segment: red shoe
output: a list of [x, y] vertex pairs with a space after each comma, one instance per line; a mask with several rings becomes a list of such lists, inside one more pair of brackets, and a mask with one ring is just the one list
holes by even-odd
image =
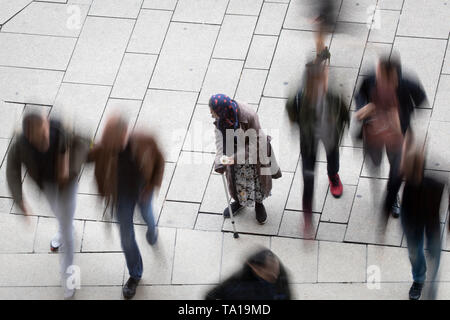
[[332, 195], [336, 198], [338, 198], [342, 195], [343, 191], [343, 186], [340, 179], [338, 174], [337, 174], [333, 176], [329, 176], [330, 191]]

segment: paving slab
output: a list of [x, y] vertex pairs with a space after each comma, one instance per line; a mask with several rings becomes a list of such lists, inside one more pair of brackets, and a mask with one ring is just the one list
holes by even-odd
[[172, 280], [172, 284], [214, 284], [219, 282], [223, 238], [223, 234], [219, 232], [211, 232], [194, 230], [180, 229], [177, 231], [175, 253]]
[[345, 237], [345, 241], [350, 242], [391, 245], [400, 247], [402, 236], [401, 224], [399, 219], [389, 219], [385, 230], [381, 222], [382, 211], [381, 206], [384, 200], [384, 196], [386, 185], [386, 180], [361, 178], [358, 186]]
[[304, 212], [285, 210], [282, 219], [278, 235], [284, 237], [302, 238], [306, 239], [315, 238], [319, 224], [320, 214], [313, 213], [312, 220], [312, 228], [311, 233], [307, 234], [304, 233]]
[[138, 17], [126, 51], [129, 52], [155, 54], [159, 54], [172, 16], [172, 11], [150, 10], [141, 10]]
[[64, 78], [64, 82], [72, 82], [90, 84], [112, 85], [117, 74], [135, 22], [134, 20], [97, 17], [88, 16], [85, 22], [74, 52]]
[[427, 156], [426, 169], [433, 169], [450, 171], [450, 161], [449, 150], [447, 147], [450, 136], [450, 123], [446, 122], [436, 121], [432, 120], [428, 129], [427, 144], [428, 145]]
[[340, 198], [334, 198], [332, 195], [328, 194], [326, 198], [325, 203], [321, 217], [321, 221], [329, 222], [344, 223], [348, 223], [353, 203], [356, 190], [357, 186], [343, 185], [344, 191]]
[[377, 8], [382, 9], [397, 10], [401, 10], [404, 2], [404, 0], [378, 0], [377, 7]]
[[359, 67], [362, 58], [367, 37], [369, 31], [365, 24], [342, 22], [338, 22], [336, 28], [336, 32], [332, 40], [331, 47], [330, 46], [331, 57], [330, 62], [332, 66], [348, 67], [355, 68]]
[[377, 0], [343, 0], [342, 4], [338, 18], [338, 21], [352, 22], [361, 23], [367, 23], [371, 21], [371, 16], [376, 8]]
[[163, 227], [182, 228], [193, 229], [196, 221], [199, 208], [199, 204], [170, 201], [166, 201], [163, 207], [159, 221], [158, 225]]
[[367, 249], [366, 245], [329, 242], [323, 241], [319, 241], [318, 258], [318, 282], [364, 282], [366, 279], [366, 259]]
[[116, 0], [93, 0], [89, 11], [89, 15], [96, 16], [100, 16], [120, 18], [137, 18], [143, 0], [130, 0], [126, 1]]
[[17, 0], [13, 1], [7, 0], [0, 0], [0, 6], [2, 9], [0, 15], [0, 24], [2, 25], [13, 17], [32, 2], [32, 0]]
[[332, 223], [321, 222], [318, 229], [316, 239], [319, 240], [330, 241], [339, 242], [343, 242], [345, 235], [346, 229], [346, 225], [344, 224]]
[[72, 37], [78, 37], [80, 33], [90, 7], [86, 5], [79, 5], [75, 6], [67, 4], [57, 5], [44, 2], [32, 2], [5, 25], [2, 28], [2, 32], [6, 32], [26, 34], [42, 35]]
[[216, 0], [212, 1], [208, 0], [179, 0], [176, 7], [172, 21], [177, 21], [198, 23], [209, 24], [220, 24], [222, 23], [229, 0]]
[[277, 3], [264, 2], [258, 21], [258, 23], [255, 30], [255, 34], [274, 35], [279, 35], [283, 24], [283, 18], [285, 17], [288, 6], [287, 4]]
[[405, 282], [412, 283], [411, 267], [408, 256], [408, 249], [403, 248], [376, 246], [368, 245], [367, 261], [368, 267], [373, 266], [379, 269], [379, 274], [380, 278], [379, 281], [384, 282]]
[[400, 15], [400, 11], [382, 10], [376, 10], [375, 12], [374, 21], [371, 28], [369, 38], [368, 40], [374, 42], [393, 43], [395, 36], [397, 28]]
[[[143, 276], [140, 283], [141, 285], [171, 284], [171, 279], [173, 267], [175, 250], [175, 245], [176, 229], [172, 228], [166, 228], [158, 227], [158, 242], [152, 246], [148, 243], [145, 236], [147, 229], [145, 226], [135, 226], [136, 238], [143, 261], [144, 269]], [[129, 272], [125, 271], [125, 277], [124, 281], [127, 281]]]
[[277, 237], [272, 237], [271, 249], [278, 257], [287, 270], [288, 274], [289, 283], [294, 283], [317, 282], [318, 276], [318, 250], [319, 242], [315, 241], [283, 238]]
[[[196, 102], [197, 98], [197, 93], [185, 92], [175, 92], [163, 90], [148, 90], [146, 95], [136, 124], [136, 128], [153, 132], [157, 138], [167, 161], [176, 162], [183, 143]], [[164, 104], [164, 118], [160, 117], [160, 107]]]
[[209, 110], [209, 106], [205, 104], [199, 104], [195, 107], [183, 147], [183, 151], [193, 151], [213, 153], [216, 153], [215, 135], [214, 133], [215, 127], [213, 123], [214, 121]]
[[142, 8], [147, 9], [151, 9], [170, 10], [174, 10], [178, 1], [179, 0], [144, 0], [143, 5], [142, 3]]
[[200, 211], [203, 212], [219, 214], [222, 216], [224, 210], [227, 206], [227, 199], [226, 197], [222, 179], [222, 176], [218, 174], [211, 174], [208, 183], [202, 203], [200, 207]]
[[125, 260], [122, 253], [105, 253], [76, 253], [74, 257], [74, 264], [79, 266], [81, 274], [81, 287], [86, 286], [108, 286], [114, 285], [119, 286], [123, 285], [123, 277], [125, 266]]
[[215, 214], [203, 213], [199, 213], [196, 220], [195, 229], [198, 230], [209, 231], [213, 231], [220, 232], [222, 229], [223, 224], [224, 220], [223, 216]]
[[[225, 15], [217, 40], [213, 54], [213, 58], [234, 59], [244, 60], [246, 57], [257, 21], [257, 17], [233, 15]], [[239, 30], [238, 34], [235, 30]]]
[[52, 105], [58, 92], [61, 83], [64, 76], [64, 72], [60, 71], [41, 70], [9, 67], [0, 67], [0, 85], [2, 88], [1, 99], [12, 102], [27, 103], [34, 103], [46, 105]]
[[405, 0], [402, 10], [402, 14], [398, 28], [397, 35], [413, 36], [418, 37], [443, 38], [448, 39], [448, 23], [446, 17], [450, 16], [450, 8], [445, 1], [433, 0], [429, 1], [421, 0]]
[[[178, 23], [171, 23], [169, 27], [163, 47], [160, 54], [152, 80], [150, 84], [150, 88], [156, 88], [193, 91], [200, 91], [219, 29], [218, 26]], [[187, 56], [185, 52], [191, 53]], [[184, 51], [179, 49], [184, 47]]]
[[231, 97], [233, 97], [239, 82], [243, 66], [243, 61], [219, 59], [211, 59], [205, 78], [198, 101], [200, 104], [208, 104], [211, 96], [218, 93], [222, 93]]
[[287, 98], [292, 90], [297, 89], [300, 82], [305, 65], [308, 59], [312, 58], [314, 54], [314, 40], [312, 32], [291, 30], [282, 30], [279, 38], [278, 43], [269, 73], [266, 85], [264, 91], [264, 96], [273, 97]]
[[434, 99], [439, 78], [445, 53], [447, 40], [401, 37], [396, 36], [393, 50], [398, 52], [400, 55], [404, 71], [417, 75], [419, 81], [423, 84], [427, 97], [430, 102], [430, 108]]
[[269, 69], [271, 64], [277, 43], [278, 37], [274, 36], [254, 35], [252, 40], [246, 60], [245, 64], [245, 68], [265, 69]]
[[261, 126], [265, 133], [272, 137], [271, 143], [274, 154], [282, 171], [294, 172], [297, 165], [300, 152], [300, 135], [298, 125], [291, 123], [285, 108], [286, 100], [284, 99], [267, 98], [263, 97], [258, 110], [258, 114]]
[[0, 214], [0, 231], [3, 237], [2, 245], [0, 249], [0, 253], [33, 253], [33, 245], [38, 219], [37, 217], [26, 217], [21, 215], [5, 214]]
[[447, 102], [450, 98], [450, 75], [441, 75], [440, 78], [438, 87], [436, 97], [433, 108], [432, 117], [433, 120], [445, 121], [450, 122], [450, 110], [447, 106]]
[[21, 119], [22, 113], [24, 109], [24, 104], [10, 103], [0, 101], [0, 108], [2, 111], [2, 118], [3, 120], [2, 125], [0, 128], [0, 138], [5, 139], [12, 138], [16, 130], [18, 130], [21, 126]]
[[[202, 200], [214, 159], [214, 155], [208, 154], [185, 152], [181, 152], [180, 158], [174, 173], [173, 179], [167, 195], [167, 199], [177, 201], [184, 201], [200, 203]], [[188, 181], [194, 185], [196, 185], [196, 188], [188, 188], [185, 181]]]
[[263, 0], [230, 0], [230, 1], [227, 8], [227, 14], [253, 15], [258, 16], [260, 12], [261, 8], [263, 4]]
[[58, 71], [64, 71], [67, 67], [76, 43], [76, 39], [68, 38], [45, 36], [20, 34], [2, 33], [0, 35], [0, 41], [4, 44], [0, 49], [0, 65], [4, 66], [43, 69]]
[[82, 245], [82, 253], [93, 252], [120, 252], [122, 251], [120, 239], [119, 224], [107, 222], [89, 221], [85, 222]]
[[155, 65], [158, 57], [155, 55], [137, 54], [131, 53], [126, 53], [123, 60], [113, 88], [111, 93], [111, 97], [119, 98], [143, 100]]

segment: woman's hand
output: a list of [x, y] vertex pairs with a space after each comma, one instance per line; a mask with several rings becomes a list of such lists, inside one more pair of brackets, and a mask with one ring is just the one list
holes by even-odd
[[356, 118], [360, 121], [365, 119], [371, 115], [375, 110], [375, 105], [372, 103], [368, 103], [368, 104], [359, 110], [355, 113]]

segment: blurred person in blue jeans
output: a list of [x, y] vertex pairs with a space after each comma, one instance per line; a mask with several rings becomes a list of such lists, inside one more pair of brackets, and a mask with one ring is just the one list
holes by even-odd
[[414, 140], [410, 131], [408, 130], [403, 148], [403, 156], [401, 166], [401, 170], [405, 180], [405, 184], [402, 201], [401, 218], [402, 225], [407, 241], [408, 251], [412, 269], [413, 283], [409, 293], [410, 300], [418, 300], [421, 296], [426, 277], [427, 267], [424, 251], [424, 241], [426, 237], [430, 261], [430, 287], [428, 297], [430, 299], [435, 299], [436, 295], [437, 287], [435, 282], [439, 266], [441, 249], [441, 243], [440, 220], [439, 216], [441, 200], [445, 186], [445, 183], [438, 177], [425, 173], [425, 164], [424, 149], [414, 144]]
[[25, 215], [31, 215], [31, 210], [26, 203], [22, 190], [22, 164], [26, 169], [28, 175], [44, 194], [58, 222], [59, 230], [50, 242], [50, 251], [63, 251], [61, 258], [61, 271], [64, 290], [64, 299], [72, 298], [76, 290], [68, 283], [71, 273], [69, 268], [73, 265], [74, 251], [74, 242], [73, 221], [76, 205], [76, 199], [78, 183], [78, 176], [85, 161], [89, 148], [89, 141], [67, 130], [59, 120], [49, 119], [43, 114], [31, 112], [22, 117], [22, 133], [16, 135], [9, 150], [7, 160], [7, 180], [13, 199]]
[[128, 134], [128, 123], [120, 117], [114, 116], [108, 119], [102, 135], [101, 142], [93, 147], [89, 154], [89, 161], [95, 161], [95, 176], [98, 188], [100, 194], [113, 203], [117, 213], [117, 217], [120, 227], [121, 242], [130, 276], [123, 289], [123, 295], [125, 299], [130, 299], [134, 296], [143, 272], [143, 263], [135, 237], [133, 221], [134, 209], [137, 204], [148, 227], [146, 234], [146, 239], [151, 246], [157, 242], [157, 231], [152, 210], [152, 198], [153, 190], [161, 186], [164, 169], [164, 158], [154, 138], [146, 133], [136, 133]]

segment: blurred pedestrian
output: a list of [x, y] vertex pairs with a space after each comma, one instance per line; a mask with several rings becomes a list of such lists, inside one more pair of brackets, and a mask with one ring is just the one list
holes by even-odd
[[61, 267], [65, 298], [71, 298], [76, 290], [66, 283], [71, 272], [67, 269], [73, 264], [74, 249], [73, 220], [76, 204], [77, 180], [82, 164], [86, 159], [89, 146], [88, 141], [71, 133], [63, 127], [62, 123], [57, 120], [50, 120], [40, 113], [29, 113], [24, 116], [22, 123], [22, 133], [17, 135], [10, 148], [7, 160], [7, 180], [13, 198], [25, 215], [31, 215], [31, 210], [26, 203], [22, 191], [22, 163], [30, 177], [44, 193], [59, 224], [59, 230], [50, 243], [50, 251], [56, 251], [62, 247], [64, 251]]
[[434, 177], [424, 172], [425, 160], [423, 148], [416, 146], [409, 131], [408, 131], [403, 153], [401, 169], [405, 179], [405, 185], [402, 199], [401, 220], [408, 247], [409, 257], [412, 268], [413, 283], [409, 293], [410, 299], [417, 300], [420, 298], [426, 275], [427, 267], [424, 251], [424, 237], [427, 241], [427, 246], [432, 267], [429, 273], [431, 280], [429, 298], [434, 299], [436, 296], [436, 285], [435, 281], [439, 266], [441, 250], [440, 213], [440, 205], [445, 185], [441, 179]]
[[316, 0], [315, 3], [315, 18], [314, 22], [316, 26], [315, 34], [316, 48], [317, 57], [322, 60], [330, 60], [331, 55], [329, 50], [327, 46], [325, 46], [325, 39], [327, 35], [332, 33], [335, 29], [336, 22], [337, 16], [337, 9], [335, 0]]
[[377, 67], [376, 74], [371, 74], [364, 79], [356, 94], [356, 111], [355, 116], [357, 121], [362, 121], [362, 130], [358, 131], [357, 135], [363, 138], [365, 151], [375, 166], [380, 166], [384, 146], [390, 166], [389, 177], [387, 191], [383, 207], [386, 218], [391, 213], [393, 217], [398, 218], [400, 211], [398, 192], [402, 182], [399, 170], [401, 159], [401, 149], [404, 135], [410, 126], [411, 116], [414, 111], [414, 107], [420, 107], [426, 100], [426, 95], [420, 83], [403, 75], [400, 62], [396, 57], [380, 59]]
[[147, 225], [146, 239], [151, 246], [157, 242], [157, 231], [152, 210], [152, 198], [153, 190], [161, 186], [164, 169], [164, 159], [155, 139], [147, 133], [128, 133], [128, 123], [120, 117], [114, 116], [107, 119], [100, 143], [94, 146], [89, 155], [89, 161], [95, 161], [95, 176], [99, 192], [104, 197], [115, 207], [120, 228], [120, 237], [130, 277], [123, 288], [123, 295], [125, 299], [130, 299], [134, 296], [143, 272], [143, 263], [135, 237], [133, 218], [135, 206], [138, 205], [142, 216]]
[[309, 234], [311, 230], [312, 208], [314, 185], [314, 175], [318, 143], [320, 139], [325, 147], [327, 159], [327, 169], [331, 194], [337, 199], [343, 194], [343, 186], [339, 176], [339, 139], [345, 125], [349, 123], [349, 113], [340, 93], [334, 92], [328, 88], [328, 63], [320, 59], [309, 62], [306, 66], [304, 85], [293, 98], [289, 99], [286, 106], [290, 120], [298, 124], [300, 128], [300, 147], [302, 159], [302, 168], [304, 187], [302, 198], [305, 222], [305, 234]]
[[[210, 112], [215, 121], [216, 150], [215, 171], [221, 174], [226, 174], [230, 194], [234, 201], [231, 205], [233, 215], [238, 214], [243, 207], [255, 207], [257, 221], [262, 225], [267, 221], [267, 215], [263, 201], [271, 195], [272, 179], [281, 178], [281, 172], [270, 144], [270, 136], [266, 136], [261, 128], [257, 114], [247, 104], [238, 102], [223, 94], [216, 94], [211, 97], [209, 102]], [[229, 209], [227, 206], [223, 213], [225, 218], [230, 216]], [[228, 164], [223, 162], [223, 156], [227, 157]], [[227, 131], [231, 138], [227, 140]]]
[[206, 300], [291, 300], [291, 295], [287, 273], [277, 256], [267, 249], [263, 249], [255, 253], [248, 258], [241, 270], [232, 275], [221, 284], [209, 291], [206, 295]]

